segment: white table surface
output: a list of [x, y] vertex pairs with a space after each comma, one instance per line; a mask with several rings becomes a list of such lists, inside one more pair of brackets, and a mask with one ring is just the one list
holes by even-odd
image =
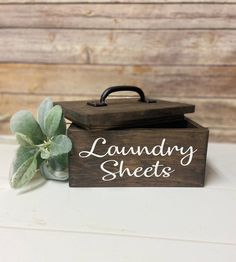
[[204, 188], [69, 188], [68, 183], [38, 180], [29, 189], [18, 191], [11, 189], [8, 184], [8, 171], [17, 146], [0, 138], [0, 257], [0, 261], [9, 262], [15, 262], [82, 261], [146, 261], [179, 261], [236, 262], [236, 144], [209, 144], [206, 185]]

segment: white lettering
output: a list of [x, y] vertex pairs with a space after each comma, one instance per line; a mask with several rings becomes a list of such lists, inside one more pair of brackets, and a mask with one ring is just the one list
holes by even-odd
[[[170, 176], [170, 174], [176, 171], [169, 167], [165, 167], [158, 161], [157, 160], [156, 164], [146, 168], [140, 167], [135, 168], [132, 172], [129, 168], [124, 166], [124, 162], [123, 160], [119, 162], [115, 160], [107, 160], [102, 163], [100, 167], [101, 167], [101, 170], [105, 172], [105, 174], [102, 178], [103, 181], [111, 181], [119, 177], [121, 178], [126, 176], [131, 177], [133, 176], [137, 178], [142, 177], [146, 177], [148, 178], [153, 176], [158, 177], [163, 177], [165, 178]], [[113, 171], [109, 170], [109, 168], [113, 170], [115, 166], [116, 168], [117, 166], [116, 171]]]
[[[183, 166], [188, 166], [192, 161], [194, 154], [198, 149], [194, 149], [193, 146], [186, 147], [175, 145], [169, 146], [165, 138], [162, 139], [160, 144], [154, 145], [151, 149], [146, 146], [133, 146], [125, 147], [127, 146], [109, 145], [106, 139], [102, 137], [97, 137], [99, 138], [95, 139], [91, 147], [88, 151], [86, 150], [80, 152], [79, 155], [82, 158], [87, 158], [91, 156], [99, 158], [107, 157], [108, 156], [112, 157], [122, 155], [120, 156], [135, 155], [139, 156], [146, 155], [150, 155], [158, 157], [169, 157], [175, 154], [180, 154], [180, 164]], [[105, 181], [110, 181], [115, 179], [119, 177], [121, 178], [127, 176], [133, 176], [138, 178], [143, 176], [148, 178], [153, 176], [166, 178], [170, 176], [175, 170], [168, 166], [161, 165], [159, 160], [153, 165], [145, 168], [140, 166], [135, 168], [134, 170], [130, 170], [129, 168], [124, 166], [124, 159], [119, 162], [116, 160], [107, 160], [100, 165], [101, 170], [106, 174], [101, 178]]]

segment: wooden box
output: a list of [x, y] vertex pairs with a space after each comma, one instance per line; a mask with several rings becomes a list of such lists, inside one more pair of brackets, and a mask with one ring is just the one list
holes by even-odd
[[[104, 91], [99, 101], [87, 101], [58, 102], [62, 107], [66, 118], [70, 119], [73, 123], [68, 130], [68, 134], [74, 145], [69, 157], [69, 186], [74, 187], [103, 187], [146, 186], [150, 187], [163, 186], [185, 186], [198, 187], [204, 185], [208, 137], [208, 129], [185, 117], [184, 114], [194, 112], [194, 105], [158, 100], [147, 99], [141, 89], [135, 87], [124, 86], [108, 88]], [[106, 101], [107, 96], [112, 92], [123, 91], [137, 91], [141, 99], [132, 98], [120, 99], [110, 99]]]

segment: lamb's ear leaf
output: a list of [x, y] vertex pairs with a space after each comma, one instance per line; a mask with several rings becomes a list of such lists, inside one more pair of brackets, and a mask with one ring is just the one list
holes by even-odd
[[50, 97], [49, 97], [45, 99], [44, 99], [39, 106], [37, 114], [37, 118], [40, 126], [43, 132], [45, 133], [45, 131], [44, 122], [49, 112], [53, 107], [53, 103]]
[[63, 113], [58, 127], [55, 133], [55, 137], [57, 135], [65, 135], [66, 133], [66, 123], [64, 117]]
[[47, 115], [47, 116], [44, 122], [45, 132], [46, 136], [50, 138], [56, 135], [56, 133], [60, 124], [60, 123], [62, 116], [62, 110], [61, 106], [57, 105], [51, 109]]
[[48, 161], [44, 161], [40, 166], [40, 171], [41, 175], [47, 179], [52, 180], [64, 181], [68, 180], [69, 175], [68, 174], [68, 168], [64, 168], [57, 162], [51, 159]]
[[50, 148], [50, 153], [52, 157], [55, 156], [65, 154], [71, 151], [72, 147], [72, 143], [70, 139], [65, 135], [59, 135], [52, 139], [52, 142]]
[[35, 155], [37, 151], [37, 149], [35, 148], [29, 148], [21, 146], [17, 149], [15, 157], [11, 166], [10, 175], [11, 175], [16, 172], [19, 167], [28, 159]]
[[28, 183], [33, 178], [37, 171], [37, 161], [35, 156], [33, 156], [29, 158], [16, 170], [16, 172], [11, 175], [10, 178], [10, 185], [14, 188], [19, 188]]
[[16, 134], [16, 138], [18, 142], [21, 146], [27, 147], [31, 147], [34, 146], [34, 145], [31, 139], [27, 136], [23, 134], [17, 132]]
[[12, 132], [15, 133], [20, 133], [26, 136], [30, 139], [31, 139], [34, 144], [38, 144], [42, 143], [45, 139], [45, 137], [41, 130], [40, 126], [34, 118], [31, 112], [24, 110], [22, 110], [13, 115], [10, 121], [10, 127]]

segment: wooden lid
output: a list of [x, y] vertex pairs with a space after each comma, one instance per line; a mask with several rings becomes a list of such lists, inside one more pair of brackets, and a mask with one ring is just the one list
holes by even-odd
[[[124, 86], [120, 87], [113, 87], [105, 90], [102, 95], [99, 101], [78, 101], [56, 102], [55, 104], [61, 105], [64, 112], [65, 117], [73, 122], [73, 123], [86, 129], [109, 129], [118, 128], [141, 127], [149, 126], [153, 124], [157, 124], [165, 122], [172, 122], [184, 117], [184, 113], [191, 113], [195, 111], [195, 106], [189, 104], [173, 102], [161, 100], [152, 100], [145, 97], [141, 89], [136, 87]], [[134, 98], [112, 99], [106, 100], [106, 98], [109, 94], [118, 91], [134, 91], [139, 93], [141, 99]]]

